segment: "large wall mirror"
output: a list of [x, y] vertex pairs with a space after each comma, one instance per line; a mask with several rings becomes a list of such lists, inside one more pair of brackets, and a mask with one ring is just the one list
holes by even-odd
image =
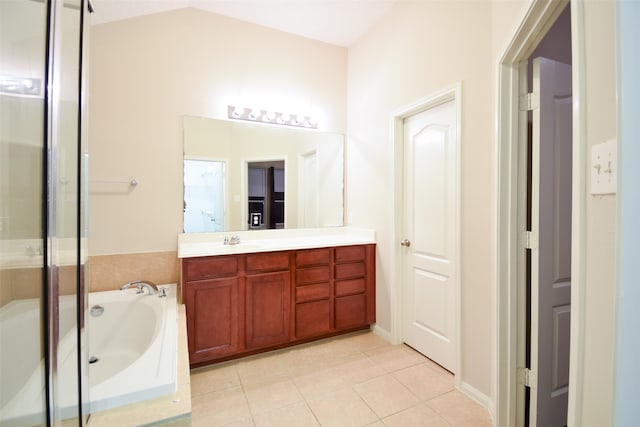
[[186, 116], [183, 118], [184, 134], [184, 204], [183, 229], [185, 233], [198, 232], [236, 231], [258, 229], [335, 227], [343, 225], [343, 135], [309, 130], [223, 120]]

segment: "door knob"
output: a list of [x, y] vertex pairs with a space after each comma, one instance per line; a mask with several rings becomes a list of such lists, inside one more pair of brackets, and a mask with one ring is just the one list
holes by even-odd
[[403, 246], [409, 247], [411, 244], [410, 240], [406, 239], [404, 239], [399, 243]]

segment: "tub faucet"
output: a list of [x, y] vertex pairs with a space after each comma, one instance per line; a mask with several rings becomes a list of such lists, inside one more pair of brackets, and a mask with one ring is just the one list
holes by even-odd
[[158, 287], [153, 282], [140, 280], [136, 280], [126, 283], [120, 287], [120, 290], [124, 290], [136, 285], [137, 290], [135, 293], [140, 294], [144, 293], [144, 289], [147, 289], [149, 295], [153, 295], [158, 293]]

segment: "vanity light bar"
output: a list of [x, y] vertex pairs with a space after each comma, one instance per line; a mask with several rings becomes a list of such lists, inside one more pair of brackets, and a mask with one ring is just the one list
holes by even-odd
[[285, 113], [239, 107], [228, 105], [228, 117], [231, 119], [265, 123], [313, 129], [317, 129], [318, 125], [316, 120], [310, 116], [296, 115]]

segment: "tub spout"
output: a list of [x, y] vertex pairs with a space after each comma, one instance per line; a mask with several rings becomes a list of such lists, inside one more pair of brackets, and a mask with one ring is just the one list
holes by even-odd
[[144, 293], [144, 289], [147, 289], [149, 295], [153, 295], [158, 293], [158, 287], [153, 282], [141, 280], [136, 280], [126, 283], [120, 287], [120, 290], [124, 290], [130, 288], [128, 287], [136, 286], [138, 294]]

